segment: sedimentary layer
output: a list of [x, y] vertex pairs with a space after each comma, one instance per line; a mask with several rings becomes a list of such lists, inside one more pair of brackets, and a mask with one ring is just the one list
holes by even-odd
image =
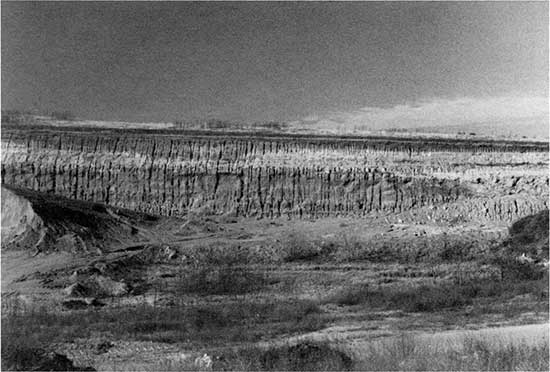
[[207, 135], [203, 133], [172, 133], [103, 131], [35, 131], [10, 129], [2, 131], [2, 182], [8, 184], [77, 199], [98, 202], [159, 215], [184, 215], [191, 210], [204, 208], [214, 213], [228, 213], [240, 216], [271, 217], [281, 216], [318, 218], [323, 216], [409, 213], [413, 219], [416, 212], [425, 219], [450, 218], [504, 220], [510, 221], [531, 214], [548, 207], [548, 144], [497, 142], [438, 141], [385, 139], [342, 139], [240, 135]]

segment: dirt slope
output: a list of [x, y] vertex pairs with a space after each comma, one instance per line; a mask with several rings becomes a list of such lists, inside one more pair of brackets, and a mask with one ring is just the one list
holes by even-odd
[[100, 204], [71, 200], [65, 198], [2, 185], [2, 249], [33, 249], [38, 252], [55, 251], [84, 252], [97, 252], [97, 250], [108, 250], [137, 242], [148, 241], [152, 238], [150, 230], [157, 224], [159, 218], [142, 213], [125, 210]]
[[41, 218], [35, 213], [31, 203], [25, 198], [15, 193], [9, 189], [2, 187], [1, 210], [1, 230], [2, 246], [30, 246], [38, 244], [40, 234], [44, 231], [44, 224]]

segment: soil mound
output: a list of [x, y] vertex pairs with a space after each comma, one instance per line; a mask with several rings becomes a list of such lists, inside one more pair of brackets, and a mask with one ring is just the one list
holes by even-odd
[[157, 218], [146, 214], [122, 209], [97, 203], [73, 200], [53, 195], [2, 185], [2, 249], [35, 249], [40, 252], [56, 251], [81, 252], [96, 252], [125, 245], [148, 240], [150, 228], [156, 225]]

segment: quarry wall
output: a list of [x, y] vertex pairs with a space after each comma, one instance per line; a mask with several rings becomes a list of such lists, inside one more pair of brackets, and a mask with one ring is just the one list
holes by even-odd
[[3, 130], [2, 135], [2, 183], [60, 195], [76, 199], [100, 202], [154, 214], [179, 216], [200, 208], [205, 208], [215, 213], [228, 213], [239, 216], [272, 217], [285, 216], [302, 218], [313, 217], [404, 213], [412, 218], [484, 218], [494, 220], [513, 220], [548, 207], [548, 148], [542, 145], [498, 143], [494, 144], [442, 141], [339, 140], [240, 136], [175, 135], [99, 132], [67, 132]]

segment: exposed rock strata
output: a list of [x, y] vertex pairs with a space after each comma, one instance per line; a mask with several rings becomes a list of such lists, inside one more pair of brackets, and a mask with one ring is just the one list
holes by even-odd
[[2, 133], [2, 182], [71, 198], [99, 202], [159, 215], [182, 215], [198, 208], [206, 208], [215, 213], [230, 213], [239, 216], [276, 217], [315, 217], [417, 211], [437, 219], [437, 213], [426, 212], [426, 208], [453, 208], [443, 213], [454, 218], [485, 218], [493, 220], [513, 220], [546, 208], [548, 203], [548, 149], [545, 145], [498, 143], [477, 143], [442, 141], [365, 141], [289, 138], [197, 136], [132, 135], [122, 136], [118, 133], [68, 132], [29, 132], [12, 130]]

